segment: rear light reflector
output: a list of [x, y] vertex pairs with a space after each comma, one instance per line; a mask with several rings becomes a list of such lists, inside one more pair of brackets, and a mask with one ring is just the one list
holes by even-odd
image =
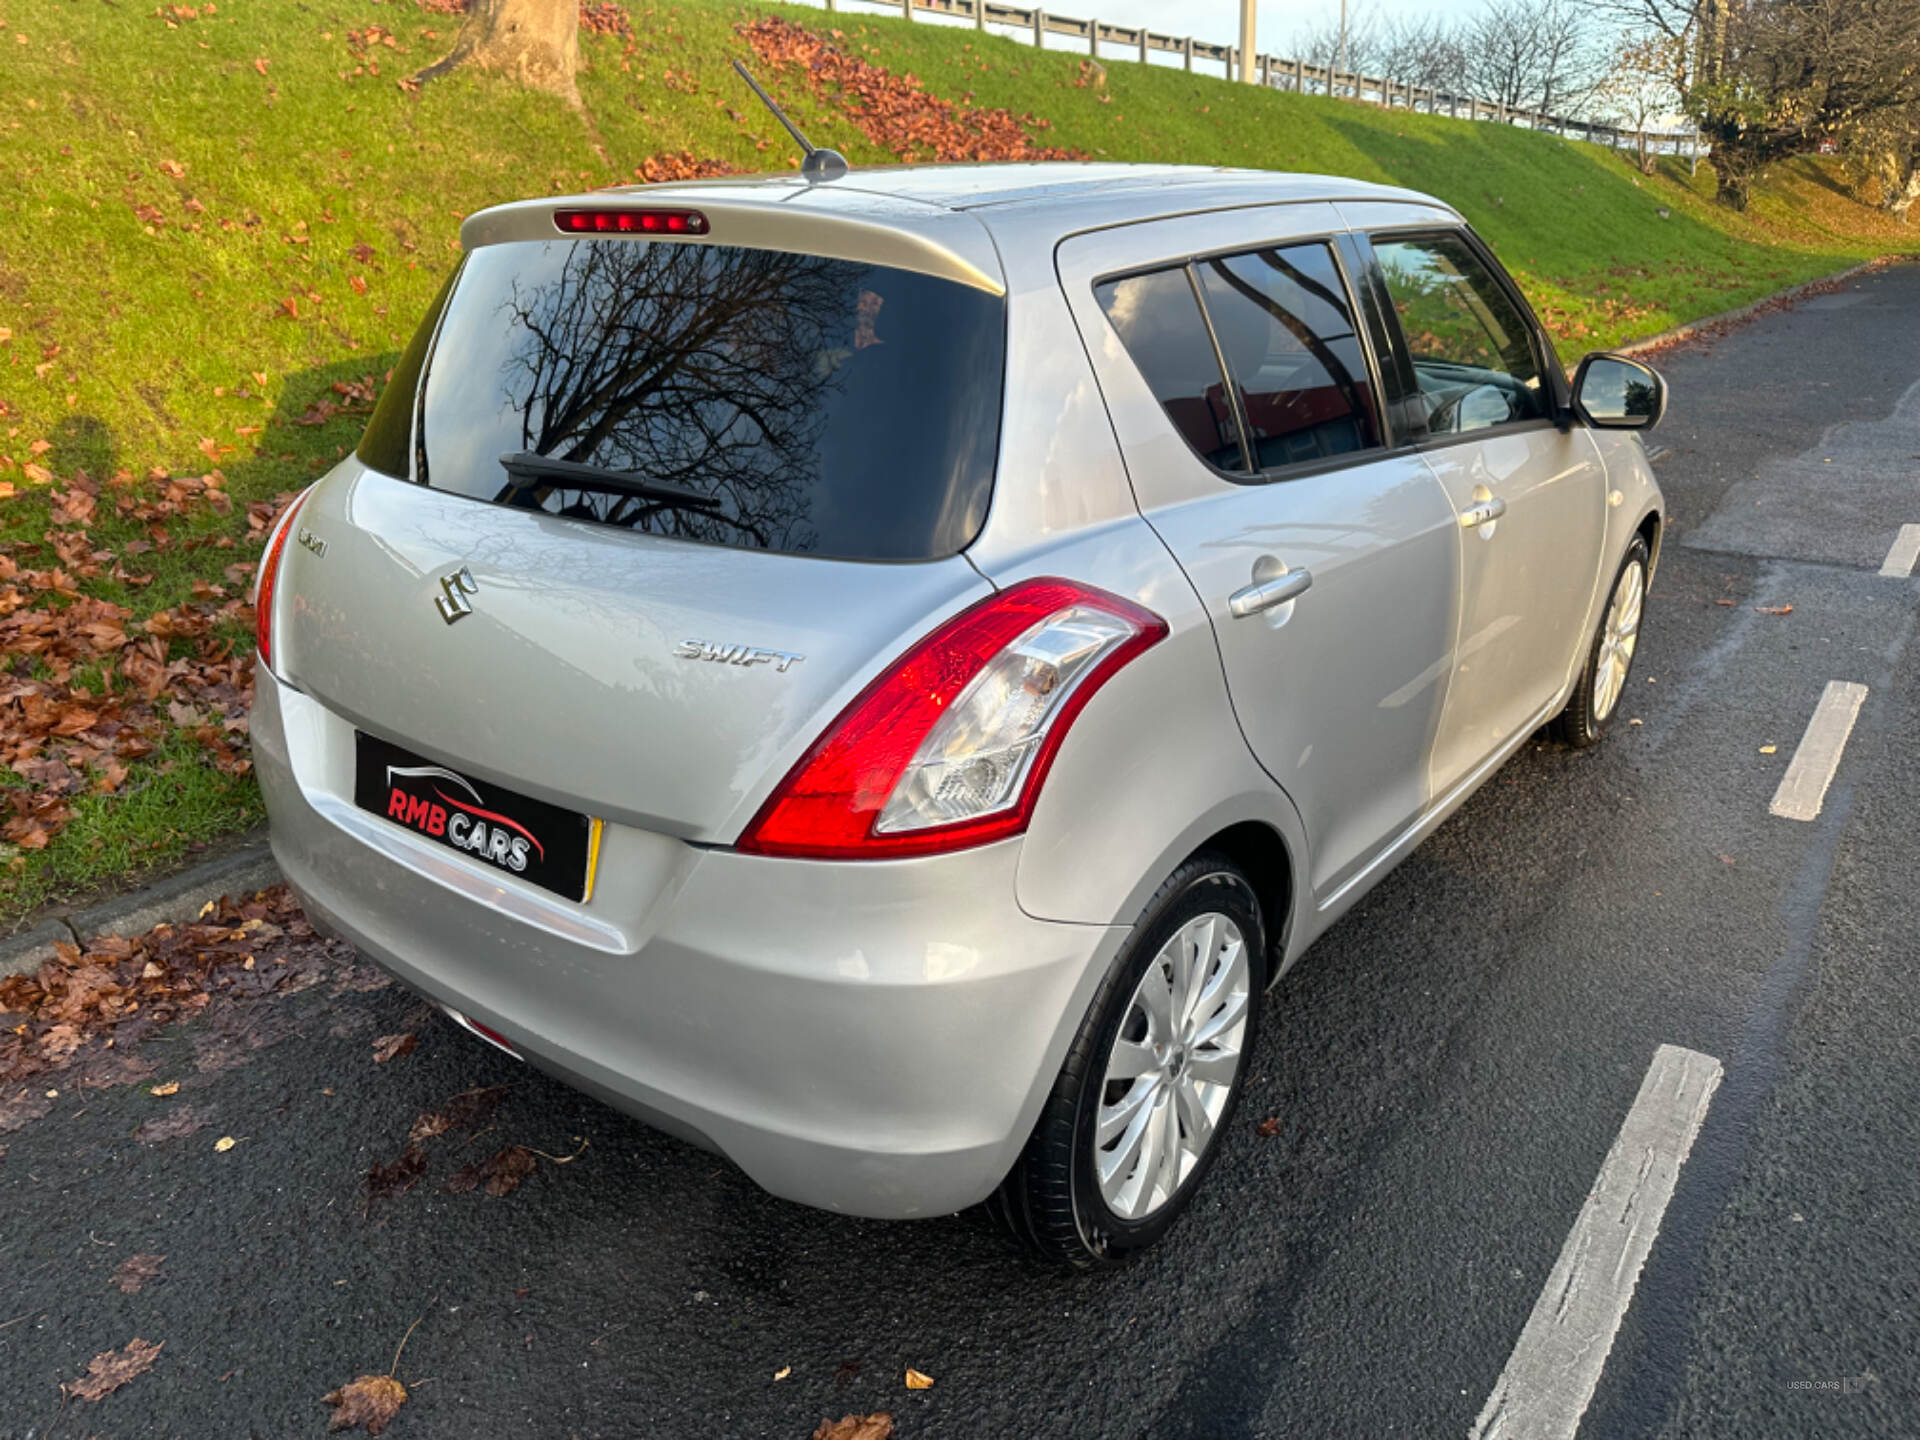
[[278, 571], [288, 538], [292, 532], [296, 515], [310, 491], [301, 492], [288, 507], [271, 536], [257, 574], [254, 600], [256, 627], [256, 640], [260, 663], [271, 671], [273, 662], [273, 607]]
[[631, 209], [559, 210], [554, 213], [555, 226], [564, 233], [639, 233], [673, 235], [702, 235], [708, 232], [708, 221], [702, 212], [686, 209]]
[[1049, 767], [1075, 717], [1106, 679], [1169, 632], [1160, 617], [1114, 595], [1060, 579], [1039, 579], [1020, 583], [973, 606], [935, 630], [865, 689], [782, 781], [737, 844], [747, 853], [815, 859], [890, 858], [955, 850], [1024, 831]]

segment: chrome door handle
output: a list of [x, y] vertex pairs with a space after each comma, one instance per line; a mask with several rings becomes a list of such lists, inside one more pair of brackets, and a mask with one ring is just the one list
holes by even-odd
[[1296, 569], [1270, 580], [1249, 585], [1233, 593], [1229, 598], [1229, 609], [1234, 618], [1246, 618], [1280, 606], [1302, 595], [1312, 584], [1312, 573], [1305, 569]]
[[1459, 513], [1459, 523], [1462, 528], [1473, 529], [1501, 518], [1507, 512], [1507, 504], [1503, 498], [1494, 497], [1470, 506]]

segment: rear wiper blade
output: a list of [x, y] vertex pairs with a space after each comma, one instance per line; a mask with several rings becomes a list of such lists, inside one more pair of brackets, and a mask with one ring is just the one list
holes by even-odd
[[721, 503], [720, 498], [652, 480], [636, 472], [616, 470], [549, 457], [532, 452], [509, 452], [499, 456], [499, 462], [514, 480], [553, 480], [569, 488], [608, 491], [675, 505], [706, 509], [717, 508]]

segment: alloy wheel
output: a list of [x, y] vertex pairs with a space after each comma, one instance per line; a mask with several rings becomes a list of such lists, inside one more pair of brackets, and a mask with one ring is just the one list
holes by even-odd
[[1245, 938], [1229, 916], [1209, 911], [1185, 923], [1166, 941], [1138, 982], [1108, 1057], [1093, 1138], [1095, 1172], [1105, 1204], [1118, 1218], [1140, 1221], [1167, 1205], [1212, 1143], [1216, 1125], [1231, 1099], [1240, 1069], [1251, 998], [1251, 976]]
[[1637, 562], [1623, 570], [1614, 590], [1602, 631], [1593, 684], [1593, 716], [1596, 723], [1605, 721], [1612, 713], [1622, 694], [1636, 645], [1645, 594], [1645, 567]]

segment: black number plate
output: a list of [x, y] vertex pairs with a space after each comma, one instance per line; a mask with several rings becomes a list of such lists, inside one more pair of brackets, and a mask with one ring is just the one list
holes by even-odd
[[587, 896], [594, 822], [588, 817], [467, 776], [373, 736], [356, 733], [355, 804], [427, 839], [577, 902]]

